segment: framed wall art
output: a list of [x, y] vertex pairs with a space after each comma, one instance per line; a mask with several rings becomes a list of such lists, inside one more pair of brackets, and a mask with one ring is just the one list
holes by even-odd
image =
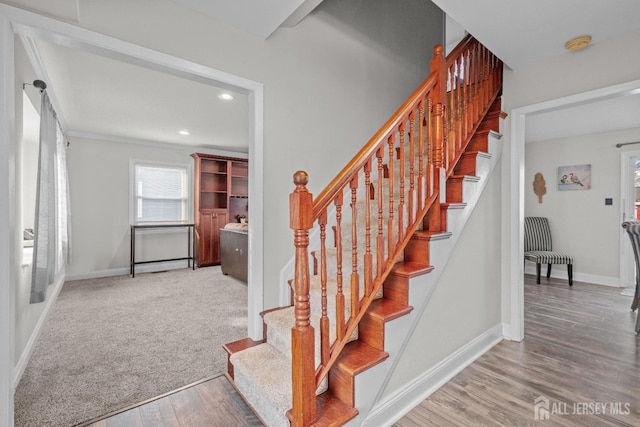
[[558, 167], [558, 191], [577, 190], [587, 190], [591, 188], [591, 164], [586, 165], [564, 166]]

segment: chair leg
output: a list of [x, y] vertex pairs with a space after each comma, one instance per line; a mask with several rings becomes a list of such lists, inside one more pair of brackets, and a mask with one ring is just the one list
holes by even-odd
[[637, 309], [640, 301], [640, 280], [639, 282], [637, 278], [636, 283], [636, 287], [634, 297], [632, 303], [631, 310], [634, 311]]
[[553, 264], [548, 264], [547, 272], [547, 276], [545, 277], [550, 278], [551, 271], [552, 265]]
[[540, 263], [536, 263], [536, 270], [537, 280], [537, 284], [540, 284], [541, 266], [541, 264]]
[[573, 284], [573, 275], [572, 264], [567, 264], [568, 275], [569, 285], [570, 286], [574, 285]]

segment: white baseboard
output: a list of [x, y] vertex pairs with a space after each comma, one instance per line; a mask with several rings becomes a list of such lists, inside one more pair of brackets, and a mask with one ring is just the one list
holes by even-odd
[[635, 287], [630, 287], [626, 288], [623, 288], [621, 295], [625, 296], [629, 296], [633, 297], [635, 294]]
[[55, 281], [50, 285], [51, 291], [46, 297], [44, 310], [40, 316], [28, 341], [19, 359], [14, 367], [13, 374], [13, 390], [15, 391], [27, 366], [38, 339], [49, 316], [55, 302], [65, 281], [64, 269], [62, 273], [57, 276]]
[[[577, 273], [574, 267], [573, 276], [573, 280], [576, 281], [600, 285], [615, 287], [620, 287], [620, 281], [619, 277], [601, 276], [600, 275], [586, 274], [578, 272]], [[568, 275], [566, 265], [555, 265], [552, 268], [551, 277], [561, 279], [568, 280]], [[525, 274], [536, 275], [536, 269], [534, 264], [525, 265]], [[541, 266], [541, 278], [546, 276], [546, 265]]]
[[513, 340], [513, 337], [511, 324], [505, 323], [504, 322], [501, 324], [502, 328], [502, 334], [504, 339], [509, 340]]
[[[70, 274], [65, 277], [67, 281], [76, 280], [93, 279], [98, 278], [125, 275], [130, 275], [130, 270], [128, 266], [123, 268], [118, 268], [74, 274]], [[135, 274], [187, 268], [187, 261], [171, 261], [169, 262], [164, 262], [158, 263], [137, 265], [135, 268]]]
[[362, 425], [377, 426], [390, 426], [401, 418], [446, 383], [452, 378], [503, 339], [503, 324], [497, 324], [456, 351], [419, 377], [377, 404]]

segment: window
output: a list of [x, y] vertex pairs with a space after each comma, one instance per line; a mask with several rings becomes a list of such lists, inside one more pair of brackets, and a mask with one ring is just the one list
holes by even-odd
[[169, 222], [188, 221], [190, 217], [191, 198], [190, 193], [190, 167], [186, 165], [177, 165], [142, 162], [133, 162], [132, 173], [132, 219], [135, 223], [152, 221], [159, 222]]

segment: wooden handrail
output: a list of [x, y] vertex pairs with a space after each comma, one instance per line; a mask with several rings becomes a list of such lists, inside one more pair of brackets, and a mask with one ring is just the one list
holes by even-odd
[[399, 123], [409, 109], [416, 106], [422, 96], [436, 84], [435, 76], [431, 73], [414, 92], [398, 109], [384, 125], [374, 135], [353, 158], [336, 176], [314, 200], [313, 214], [313, 218], [317, 219], [322, 211], [330, 205], [337, 192], [343, 189], [350, 180], [350, 177], [356, 172], [362, 168], [367, 159], [370, 159], [385, 141], [387, 136], [393, 129], [397, 128]]
[[[300, 170], [294, 176], [295, 191], [290, 195], [290, 225], [294, 232], [295, 257], [294, 296], [295, 325], [292, 329], [292, 409], [287, 413], [292, 426], [311, 426], [315, 421], [315, 390], [327, 375], [352, 335], [412, 236], [428, 215], [429, 230], [441, 231], [440, 208], [440, 182], [450, 175], [481, 121], [501, 89], [502, 63], [472, 36], [466, 36], [447, 58], [443, 58], [443, 46], [435, 46], [428, 77], [318, 196], [314, 199], [307, 189], [308, 175]], [[309, 231], [316, 221], [320, 231], [320, 258], [318, 275], [320, 280], [319, 355], [315, 355], [315, 332], [311, 324], [309, 257]], [[330, 341], [329, 295], [330, 283], [335, 296], [334, 342]], [[333, 256], [327, 247], [326, 226], [334, 224]], [[329, 218], [330, 205], [335, 204], [335, 217]], [[334, 264], [335, 272], [329, 275], [329, 266]], [[350, 216], [350, 223], [342, 217]]]

